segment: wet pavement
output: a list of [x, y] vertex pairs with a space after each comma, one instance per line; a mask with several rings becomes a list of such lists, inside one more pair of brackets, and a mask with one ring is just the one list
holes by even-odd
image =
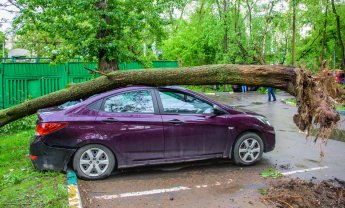
[[[292, 116], [296, 113], [297, 108], [284, 104], [279, 100], [291, 97], [287, 94], [279, 93], [277, 102], [267, 102], [267, 95], [250, 92], [245, 94], [240, 93], [216, 95], [207, 95], [212, 98], [224, 103], [241, 107], [267, 116], [275, 128], [277, 141], [276, 147], [274, 151], [264, 154], [261, 162], [254, 166], [244, 168], [236, 166], [231, 162], [226, 160], [217, 160], [169, 165], [130, 169], [116, 173], [107, 179], [100, 181], [79, 181], [79, 186], [84, 207], [268, 207], [260, 201], [259, 188], [267, 188], [271, 179], [260, 178], [259, 173], [268, 167], [273, 166], [290, 177], [298, 177], [307, 180], [311, 179], [322, 180], [336, 177], [345, 181], [345, 142], [329, 140], [326, 146], [321, 146], [326, 156], [320, 161], [320, 145], [314, 143], [312, 138], [306, 139], [304, 134], [299, 132], [292, 120]], [[344, 129], [345, 118], [343, 116], [340, 128]]]

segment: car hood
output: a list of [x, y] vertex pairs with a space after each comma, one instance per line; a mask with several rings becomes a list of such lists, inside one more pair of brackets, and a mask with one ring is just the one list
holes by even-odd
[[248, 110], [243, 108], [234, 106], [230, 106], [232, 109], [240, 113], [254, 116], [257, 116], [266, 117], [253, 111]]

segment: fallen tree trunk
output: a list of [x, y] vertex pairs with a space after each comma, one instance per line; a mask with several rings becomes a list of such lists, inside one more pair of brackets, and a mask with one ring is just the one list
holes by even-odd
[[92, 80], [78, 84], [71, 84], [68, 88], [43, 96], [25, 102], [7, 109], [0, 111], [0, 127], [6, 124], [26, 116], [36, 113], [38, 109], [61, 104], [70, 100], [75, 100], [120, 87], [131, 85], [146, 85], [155, 86], [178, 85], [201, 85], [224, 84], [242, 84], [260, 86], [270, 86], [284, 90], [293, 95], [295, 94], [294, 82], [296, 77], [296, 69], [285, 66], [257, 65], [258, 66], [246, 65], [207, 65], [195, 67], [172, 69], [152, 69], [132, 71], [116, 71]]
[[[337, 88], [334, 78], [328, 76], [324, 79], [313, 77], [310, 73], [303, 69], [279, 65], [227, 65], [209, 65], [193, 67], [173, 69], [152, 69], [133, 71], [116, 71], [100, 77], [96, 79], [78, 84], [72, 84], [67, 88], [23, 103], [4, 110], [0, 110], [0, 127], [18, 119], [35, 113], [39, 109], [61, 104], [67, 101], [83, 98], [98, 93], [129, 85], [145, 85], [156, 86], [179, 85], [202, 85], [225, 84], [242, 84], [256, 86], [269, 86], [283, 90], [295, 96], [296, 96], [299, 107], [299, 115], [295, 116], [294, 121], [301, 130], [310, 130], [316, 118], [328, 118], [318, 120], [320, 127], [330, 127], [330, 121], [333, 124], [339, 121], [339, 115], [332, 106], [332, 102], [342, 99], [343, 90]], [[325, 106], [320, 110], [318, 106]]]

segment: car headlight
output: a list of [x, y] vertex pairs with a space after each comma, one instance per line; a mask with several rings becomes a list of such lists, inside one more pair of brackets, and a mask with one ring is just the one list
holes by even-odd
[[257, 116], [255, 117], [263, 123], [269, 126], [272, 126], [266, 117], [261, 116]]

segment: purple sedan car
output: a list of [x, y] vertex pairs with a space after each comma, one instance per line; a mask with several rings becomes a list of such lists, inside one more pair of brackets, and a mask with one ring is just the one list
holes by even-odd
[[37, 169], [48, 170], [66, 171], [68, 167], [72, 167], [80, 178], [89, 179], [101, 179], [110, 175], [115, 168], [119, 169], [131, 167], [219, 158], [230, 158], [238, 165], [251, 165], [260, 160], [264, 152], [273, 151], [275, 144], [275, 134], [274, 129], [265, 117], [254, 113], [243, 112], [217, 102], [201, 94], [179, 87], [162, 87], [134, 86], [114, 90], [93, 96], [81, 101], [68, 102], [60, 106], [39, 110], [35, 135], [32, 139], [30, 147], [30, 157], [33, 164]]

